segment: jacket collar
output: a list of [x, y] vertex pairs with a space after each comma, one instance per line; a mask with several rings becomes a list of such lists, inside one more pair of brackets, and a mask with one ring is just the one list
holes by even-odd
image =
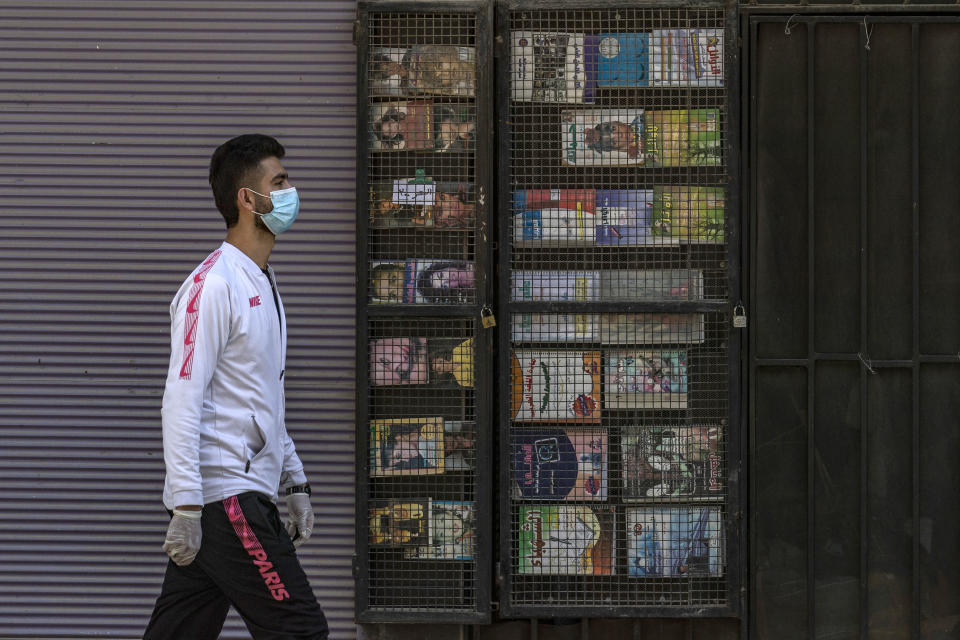
[[[237, 247], [224, 240], [220, 248], [223, 252], [232, 256], [236, 263], [248, 273], [253, 276], [263, 275], [263, 271], [253, 260]], [[273, 279], [274, 275], [272, 267], [268, 264], [267, 269]]]

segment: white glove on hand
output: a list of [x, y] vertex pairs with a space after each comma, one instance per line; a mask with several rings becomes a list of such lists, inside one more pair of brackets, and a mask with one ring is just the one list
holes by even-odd
[[200, 550], [202, 534], [201, 525], [201, 511], [174, 509], [172, 518], [168, 527], [165, 541], [162, 547], [174, 563], [180, 566], [186, 566], [192, 563]]
[[310, 501], [310, 496], [306, 493], [294, 493], [286, 496], [289, 518], [286, 527], [295, 547], [299, 546], [311, 536], [314, 520], [314, 516]]

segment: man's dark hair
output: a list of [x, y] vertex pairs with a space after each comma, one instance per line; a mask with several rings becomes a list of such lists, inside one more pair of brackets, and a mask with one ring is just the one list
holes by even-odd
[[217, 207], [225, 220], [228, 229], [237, 223], [239, 213], [236, 203], [236, 195], [238, 190], [259, 177], [251, 175], [257, 171], [262, 160], [272, 157], [282, 159], [285, 154], [284, 147], [275, 139], [269, 136], [260, 134], [246, 134], [231, 139], [219, 146], [212, 155], [209, 170], [209, 180]]

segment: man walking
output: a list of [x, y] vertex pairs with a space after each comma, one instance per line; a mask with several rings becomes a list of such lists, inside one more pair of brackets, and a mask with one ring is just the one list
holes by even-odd
[[[166, 473], [163, 502], [172, 515], [163, 548], [170, 557], [162, 589], [144, 636], [145, 640], [216, 640], [231, 604], [236, 608], [255, 640], [327, 639], [327, 622], [296, 556], [294, 548], [309, 538], [313, 524], [309, 484], [284, 422], [284, 374], [287, 333], [284, 312], [269, 259], [277, 236], [289, 228], [299, 212], [299, 199], [281, 163], [285, 149], [272, 137], [254, 134], [235, 137], [219, 147], [211, 158], [209, 178], [216, 204], [227, 224], [226, 241], [197, 267], [179, 289], [170, 307], [172, 350], [162, 407], [163, 442]], [[291, 518], [284, 528], [275, 504], [278, 491], [285, 497]]]

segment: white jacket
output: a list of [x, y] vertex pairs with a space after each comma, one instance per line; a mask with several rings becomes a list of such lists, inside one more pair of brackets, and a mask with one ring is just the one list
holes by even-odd
[[285, 427], [284, 378], [286, 343], [286, 324], [282, 305], [277, 294], [278, 311], [270, 281], [263, 271], [244, 253], [225, 241], [184, 282], [171, 303], [171, 358], [162, 405], [162, 425], [166, 476], [163, 500], [166, 507], [205, 504], [251, 490], [275, 499], [279, 487], [306, 483], [304, 470]]

